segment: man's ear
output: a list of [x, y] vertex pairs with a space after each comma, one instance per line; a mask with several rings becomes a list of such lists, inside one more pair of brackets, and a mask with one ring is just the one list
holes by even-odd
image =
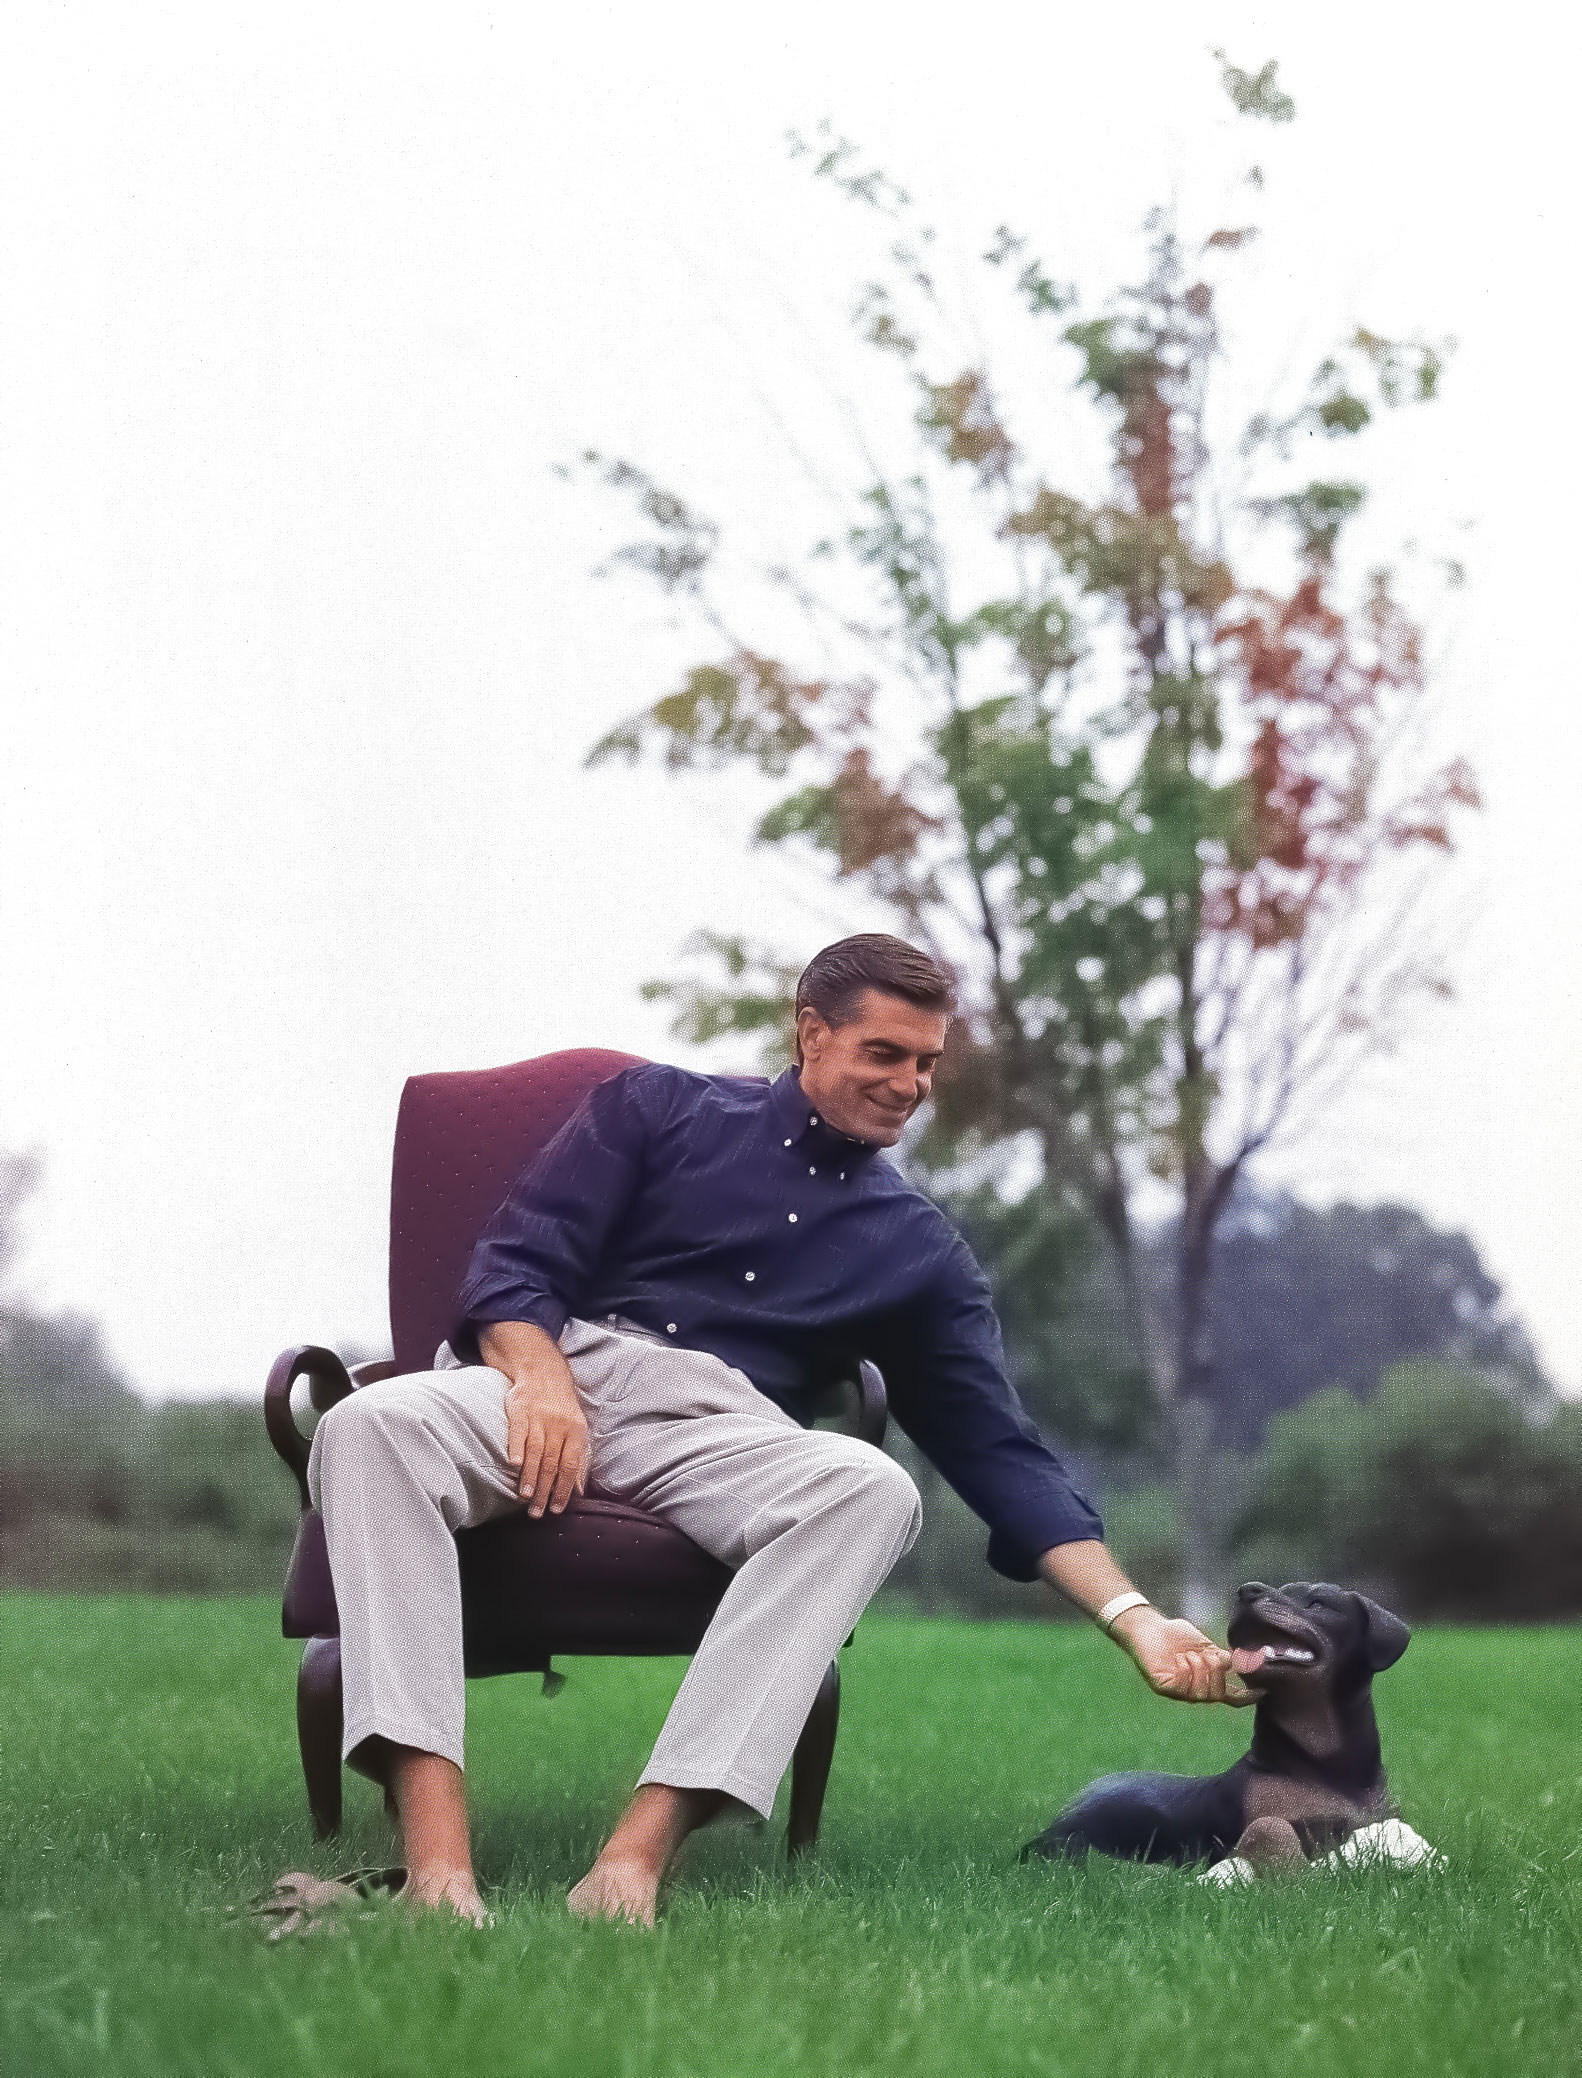
[[1357, 1593], [1356, 1598], [1363, 1618], [1365, 1647], [1369, 1666], [1375, 1672], [1384, 1670], [1395, 1664], [1406, 1650], [1411, 1634], [1409, 1627], [1403, 1620], [1366, 1596]]

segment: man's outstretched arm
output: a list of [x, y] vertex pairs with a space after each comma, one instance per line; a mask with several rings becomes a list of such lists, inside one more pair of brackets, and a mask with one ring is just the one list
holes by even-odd
[[590, 1433], [568, 1364], [554, 1339], [538, 1326], [517, 1320], [481, 1324], [477, 1334], [483, 1363], [503, 1373], [508, 1381], [505, 1401], [508, 1420], [507, 1458], [520, 1469], [519, 1494], [530, 1502], [529, 1513], [535, 1517], [563, 1511], [572, 1494], [584, 1491], [590, 1462]]
[[[1132, 1657], [1150, 1686], [1161, 1695], [1184, 1701], [1242, 1703], [1255, 1700], [1232, 1672], [1232, 1655], [1184, 1619], [1169, 1619], [1145, 1601], [1116, 1615], [1109, 1632]], [[1114, 1598], [1135, 1590], [1101, 1541], [1085, 1540], [1059, 1544], [1044, 1553], [1037, 1564], [1040, 1576], [1093, 1619]]]

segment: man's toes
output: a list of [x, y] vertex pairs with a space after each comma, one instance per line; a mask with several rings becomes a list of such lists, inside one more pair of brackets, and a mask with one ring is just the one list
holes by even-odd
[[419, 1910], [447, 1910], [463, 1922], [478, 1928], [486, 1928], [494, 1923], [475, 1886], [470, 1882], [454, 1878], [426, 1881], [410, 1878], [397, 1895], [402, 1903]]
[[627, 1866], [609, 1867], [597, 1864], [568, 1894], [567, 1905], [572, 1915], [585, 1918], [619, 1920], [651, 1928], [655, 1923], [657, 1881], [645, 1870]]

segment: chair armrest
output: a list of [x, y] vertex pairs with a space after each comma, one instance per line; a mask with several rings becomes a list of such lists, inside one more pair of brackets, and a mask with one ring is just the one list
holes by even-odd
[[857, 1383], [859, 1396], [857, 1433], [860, 1440], [881, 1448], [887, 1428], [888, 1412], [887, 1395], [883, 1377], [877, 1366], [865, 1360], [860, 1363]]
[[304, 1509], [310, 1505], [307, 1483], [310, 1443], [297, 1427], [291, 1408], [291, 1388], [297, 1377], [308, 1376], [312, 1405], [322, 1414], [354, 1391], [354, 1382], [341, 1359], [332, 1351], [315, 1345], [301, 1345], [283, 1352], [271, 1368], [265, 1388], [264, 1407], [266, 1428], [272, 1445], [295, 1477]]
[[877, 1448], [882, 1446], [887, 1427], [888, 1405], [883, 1377], [876, 1364], [861, 1360], [855, 1373], [842, 1371], [827, 1377], [821, 1388], [817, 1388], [810, 1408], [800, 1418], [809, 1427], [823, 1417], [836, 1416], [844, 1433], [854, 1433], [858, 1439]]
[[354, 1388], [359, 1389], [398, 1375], [398, 1367], [394, 1359], [373, 1359], [350, 1366], [348, 1375]]

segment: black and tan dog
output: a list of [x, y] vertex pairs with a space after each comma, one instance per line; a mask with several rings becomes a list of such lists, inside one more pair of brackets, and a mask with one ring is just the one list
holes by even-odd
[[1131, 1772], [1101, 1778], [1079, 1794], [1022, 1853], [1056, 1859], [1094, 1852], [1154, 1862], [1217, 1864], [1233, 1857], [1259, 1871], [1296, 1864], [1337, 1847], [1352, 1835], [1392, 1816], [1370, 1690], [1374, 1674], [1395, 1664], [1411, 1636], [1406, 1623], [1365, 1596], [1325, 1583], [1292, 1583], [1278, 1589], [1254, 1582], [1241, 1587], [1227, 1633], [1237, 1672], [1257, 1697], [1251, 1748], [1230, 1770], [1209, 1778]]

